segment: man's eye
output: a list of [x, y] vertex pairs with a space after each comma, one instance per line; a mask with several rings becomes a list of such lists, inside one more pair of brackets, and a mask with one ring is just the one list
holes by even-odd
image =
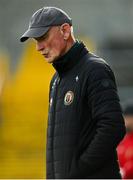
[[48, 35], [47, 35], [42, 38], [43, 40], [47, 39]]
[[37, 41], [42, 41], [47, 39], [48, 37], [48, 35], [44, 35], [46, 36], [43, 36], [37, 39]]

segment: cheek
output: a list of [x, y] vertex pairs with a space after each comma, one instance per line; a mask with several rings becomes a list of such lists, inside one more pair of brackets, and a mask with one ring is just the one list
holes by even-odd
[[53, 41], [51, 45], [52, 48], [51, 49], [54, 53], [59, 54], [63, 51], [61, 50], [64, 49], [64, 43], [60, 40], [57, 39]]

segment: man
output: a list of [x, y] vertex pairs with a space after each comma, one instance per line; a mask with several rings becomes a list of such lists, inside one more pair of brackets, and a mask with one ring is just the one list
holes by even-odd
[[117, 92], [115, 80], [112, 70], [106, 62], [88, 51], [82, 42], [76, 41], [73, 34], [72, 19], [63, 11], [55, 7], [44, 7], [33, 14], [28, 29], [21, 38], [22, 42], [32, 37], [35, 40], [37, 49], [45, 58], [47, 62], [52, 64], [56, 70], [56, 72], [51, 82], [50, 88], [49, 117], [48, 121], [47, 144], [47, 179], [82, 178], [120, 178], [119, 168], [117, 158], [116, 148], [118, 144], [122, 139], [125, 133], [124, 121], [122, 115]]
[[124, 111], [124, 115], [125, 123], [127, 131], [127, 133], [124, 138], [119, 145], [117, 149], [118, 153], [119, 162], [120, 162], [121, 171], [123, 179], [133, 179], [133, 102], [128, 102], [126, 103], [125, 104], [125, 105], [123, 109]]

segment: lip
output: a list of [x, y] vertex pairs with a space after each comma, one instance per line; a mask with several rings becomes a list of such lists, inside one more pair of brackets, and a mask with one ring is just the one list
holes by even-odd
[[48, 54], [43, 54], [44, 57], [47, 58], [49, 57]]

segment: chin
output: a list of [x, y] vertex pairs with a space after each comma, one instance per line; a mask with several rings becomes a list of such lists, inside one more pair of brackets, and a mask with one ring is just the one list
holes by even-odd
[[46, 61], [49, 63], [53, 63], [54, 61], [54, 59], [50, 58], [46, 58]]
[[45, 57], [45, 58], [48, 63], [52, 63], [56, 61], [58, 58], [58, 56], [47, 56], [49, 57]]

